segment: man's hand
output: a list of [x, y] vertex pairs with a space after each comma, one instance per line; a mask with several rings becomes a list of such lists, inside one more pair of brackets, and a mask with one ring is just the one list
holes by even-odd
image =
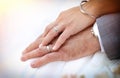
[[[62, 47], [58, 50], [54, 52], [47, 53], [47, 51], [45, 47], [41, 48], [38, 48], [39, 44], [40, 42], [41, 44], [41, 37], [40, 37], [27, 48], [24, 52], [21, 59], [23, 60], [21, 61], [25, 61], [33, 58], [35, 58], [37, 59], [33, 61], [31, 65], [34, 68], [36, 68], [44, 65], [51, 62], [58, 61], [67, 61], [76, 59], [86, 56], [93, 54], [99, 50], [100, 48], [100, 46], [97, 38], [93, 36], [90, 30], [91, 30], [91, 27], [79, 33], [74, 36], [70, 37]], [[53, 43], [49, 44], [51, 45], [51, 49], [54, 44], [56, 40], [54, 40]]]

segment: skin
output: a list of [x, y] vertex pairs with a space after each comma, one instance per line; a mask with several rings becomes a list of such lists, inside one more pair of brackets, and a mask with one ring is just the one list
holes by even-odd
[[[97, 18], [101, 16], [107, 14], [111, 13], [120, 12], [120, 6], [119, 8], [120, 0], [91, 0], [84, 5], [83, 6], [84, 10], [91, 15], [95, 16], [96, 18], [92, 18], [80, 12], [79, 6], [75, 7], [72, 8], [62, 12], [56, 20], [47, 26], [43, 34], [27, 47], [23, 52], [23, 54], [21, 58], [22, 61], [26, 61], [30, 59], [37, 58], [31, 64], [32, 67], [34, 68], [39, 67], [51, 62], [56, 61], [67, 61], [76, 59], [93, 54], [100, 49], [98, 39], [93, 36], [90, 31], [91, 27], [91, 26], [95, 21], [96, 19]], [[53, 52], [49, 53], [46, 49], [46, 46], [49, 45], [51, 45], [51, 51]], [[57, 26], [58, 32], [55, 32], [53, 28]]]
[[[40, 47], [42, 46], [46, 46], [48, 44], [57, 36], [59, 36], [59, 37], [56, 42], [53, 48], [53, 50], [55, 50], [59, 49], [62, 44], [64, 44], [65, 41], [69, 38], [75, 34], [79, 33], [81, 31], [91, 25], [95, 22], [95, 19], [85, 15], [80, 12], [79, 5], [78, 7], [74, 7], [63, 12], [59, 15], [55, 22], [52, 23], [52, 26], [51, 24], [46, 27], [44, 34], [43, 32], [44, 39], [40, 45]], [[58, 30], [58, 32], [55, 32], [54, 28], [55, 26]]]
[[[67, 39], [83, 30], [88, 27], [92, 25], [96, 20], [96, 17], [97, 18], [103, 15], [116, 12], [120, 12], [120, 0], [92, 0], [88, 1], [84, 6], [83, 4], [83, 9], [89, 14], [94, 16], [95, 18], [91, 18], [91, 17], [80, 12], [80, 8], [79, 6], [75, 7], [72, 8], [65, 11], [61, 12], [57, 19], [52, 23], [47, 26], [43, 34], [44, 38], [44, 39], [40, 45], [40, 47], [45, 46], [47, 46], [56, 36], [60, 36], [59, 37], [56, 42], [53, 48], [53, 50], [57, 50], [64, 44]], [[58, 31], [57, 33], [55, 32], [54, 27], [57, 27]]]
[[[100, 46], [97, 38], [94, 36], [93, 35], [90, 30], [91, 30], [91, 26], [90, 28], [88, 28], [85, 30], [69, 38], [65, 43], [59, 50], [55, 51], [54, 51], [50, 53], [47, 52], [46, 48], [39, 48], [39, 43], [41, 42], [42, 38], [40, 37], [36, 40], [30, 45], [27, 47], [23, 53], [22, 57], [21, 58], [22, 61], [26, 61], [30, 59], [37, 58], [31, 63], [31, 67], [35, 68], [40, 67], [48, 63], [56, 61], [68, 61], [78, 59], [82, 57], [87, 56], [93, 54], [99, 50], [100, 50]], [[56, 41], [56, 39], [54, 39], [50, 45], [51, 45], [51, 49], [52, 48]]]

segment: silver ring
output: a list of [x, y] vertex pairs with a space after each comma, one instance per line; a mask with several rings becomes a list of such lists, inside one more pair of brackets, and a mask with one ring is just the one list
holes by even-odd
[[94, 37], [98, 37], [97, 36], [95, 33], [93, 29], [91, 29], [91, 32]]
[[50, 45], [46, 46], [47, 51], [50, 52], [51, 52], [50, 46], [48, 46]]
[[54, 31], [57, 32], [58, 32], [58, 28], [56, 27], [54, 27]]

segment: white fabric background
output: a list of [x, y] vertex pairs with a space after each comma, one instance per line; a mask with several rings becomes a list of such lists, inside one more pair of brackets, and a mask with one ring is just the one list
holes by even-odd
[[1, 70], [1, 73], [7, 74], [4, 76], [8, 76], [8, 78], [15, 76], [20, 78], [58, 78], [62, 76], [62, 75], [71, 74], [76, 74], [77, 76], [84, 75], [85, 75], [86, 78], [91, 78], [95, 77], [95, 75], [103, 73], [106, 73], [108, 76], [108, 78], [113, 78], [114, 76], [112, 72], [116, 67], [118, 63], [116, 62], [117, 61], [113, 62], [107, 59], [106, 55], [104, 53], [98, 52], [94, 55], [85, 57], [74, 61], [66, 62], [68, 63], [62, 62], [54, 62], [46, 65], [40, 68], [36, 69], [32, 69], [29, 64], [32, 61], [25, 62], [25, 63], [20, 61], [21, 52], [23, 51], [26, 46], [27, 46], [39, 36], [43, 31], [46, 25], [47, 25], [51, 22], [54, 21], [61, 11], [74, 6], [79, 6], [79, 4], [80, 0], [42, 0], [38, 1], [36, 0], [29, 4], [21, 4], [15, 7], [10, 9], [4, 16], [2, 19], [1, 25], [0, 28], [0, 39], [1, 65], [3, 66]]

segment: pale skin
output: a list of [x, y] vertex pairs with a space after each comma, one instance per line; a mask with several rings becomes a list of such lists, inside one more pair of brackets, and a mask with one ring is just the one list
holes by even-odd
[[[61, 13], [58, 18], [57, 18], [55, 22], [52, 23], [52, 26], [51, 24], [46, 28], [44, 34], [43, 32], [44, 39], [41, 44], [40, 46], [45, 46], [51, 42], [55, 37], [59, 35], [59, 37], [56, 42], [53, 48], [53, 50], [58, 50], [56, 49], [60, 48], [61, 45], [64, 44], [65, 41], [71, 36], [78, 33], [79, 32], [87, 27], [91, 25], [95, 22], [95, 19], [92, 18], [81, 13], [79, 9], [79, 7], [76, 7], [72, 8]], [[58, 32], [55, 32], [54, 28], [55, 26], [58, 30]], [[60, 35], [58, 34], [61, 33]]]
[[[42, 40], [42, 38], [40, 37], [36, 40], [30, 45], [27, 47], [23, 54], [21, 59], [23, 60], [21, 61], [26, 61], [33, 58], [36, 58], [31, 64], [32, 67], [35, 68], [40, 67], [48, 63], [56, 61], [68, 61], [78, 59], [82, 57], [90, 55], [95, 53], [95, 52], [100, 50], [100, 48], [99, 44], [98, 39], [94, 36], [93, 35], [90, 30], [91, 30], [91, 26], [90, 28], [88, 28], [85, 30], [75, 35], [70, 37], [60, 49], [54, 52], [48, 53], [46, 49], [47, 48], [40, 48], [38, 47]], [[51, 46], [52, 47], [56, 41], [56, 39], [50, 44]]]

